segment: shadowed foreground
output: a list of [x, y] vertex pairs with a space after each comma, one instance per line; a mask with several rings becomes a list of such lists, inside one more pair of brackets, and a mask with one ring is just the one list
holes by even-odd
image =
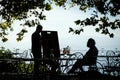
[[0, 80], [120, 80], [120, 76], [114, 77], [116, 76], [105, 75], [98, 73], [100, 72], [92, 71], [87, 71], [89, 72], [85, 72], [73, 74], [67, 74], [53, 73], [43, 73], [36, 77], [33, 76], [33, 74], [19, 74], [21, 73], [15, 74], [10, 74], [12, 73], [8, 74], [10, 73], [6, 74], [2, 73], [0, 76]]

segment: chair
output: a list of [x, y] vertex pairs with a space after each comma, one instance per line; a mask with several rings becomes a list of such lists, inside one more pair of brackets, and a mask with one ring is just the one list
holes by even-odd
[[92, 62], [93, 63], [90, 63], [83, 65], [83, 67], [88, 66], [88, 71], [97, 71], [98, 70], [97, 65], [97, 56], [95, 56]]

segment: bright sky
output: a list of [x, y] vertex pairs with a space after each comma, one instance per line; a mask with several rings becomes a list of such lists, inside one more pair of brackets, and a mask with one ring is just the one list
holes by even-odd
[[[89, 49], [86, 46], [87, 41], [90, 37], [91, 38], [95, 39], [96, 43], [96, 45], [100, 51], [101, 47], [102, 48], [109, 50], [111, 50], [109, 49], [115, 50], [115, 48], [119, 48], [117, 49], [120, 50], [120, 28], [119, 30], [115, 30], [114, 33], [116, 33], [114, 38], [110, 38], [107, 36], [103, 35], [99, 33], [96, 33], [93, 27], [86, 27], [84, 28], [84, 32], [80, 35], [76, 35], [72, 33], [68, 33], [69, 29], [69, 27], [77, 28], [78, 26], [77, 27], [74, 23], [75, 20], [80, 19], [85, 19], [85, 18], [90, 16], [90, 13], [79, 12], [78, 8], [74, 8], [67, 10], [62, 9], [64, 8], [59, 8], [57, 7], [50, 11], [46, 12], [45, 12], [47, 20], [43, 21], [41, 21], [41, 23], [43, 26], [43, 30], [51, 30], [58, 31], [59, 44], [61, 49], [69, 45], [70, 46], [72, 50], [84, 50]], [[28, 28], [28, 33], [24, 35], [26, 36], [24, 38], [21, 42], [17, 42], [16, 39], [16, 33], [20, 31], [20, 27], [22, 27], [18, 25], [21, 23], [16, 21], [12, 26], [15, 27], [14, 32], [11, 32], [8, 37], [9, 37], [9, 41], [5, 43], [4, 44], [1, 40], [0, 43], [1, 44], [0, 46], [3, 46], [10, 49], [18, 48], [23, 50], [30, 49], [31, 49], [31, 36], [34, 31], [35, 31], [35, 27], [31, 28]]]

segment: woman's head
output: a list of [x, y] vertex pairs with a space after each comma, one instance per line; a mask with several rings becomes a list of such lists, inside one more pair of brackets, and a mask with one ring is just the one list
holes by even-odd
[[95, 46], [95, 40], [91, 38], [89, 38], [87, 43], [87, 47], [90, 47]]

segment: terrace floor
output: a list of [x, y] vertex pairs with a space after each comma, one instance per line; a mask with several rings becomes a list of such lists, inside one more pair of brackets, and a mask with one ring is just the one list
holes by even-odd
[[68, 74], [62, 73], [64, 74], [60, 73], [43, 73], [38, 76], [37, 77], [32, 74], [20, 73], [16, 73], [18, 74], [15, 73], [11, 73], [13, 74], [9, 73], [4, 73], [0, 74], [0, 80], [120, 80], [120, 76], [115, 76], [105, 75], [104, 73], [104, 75], [98, 72], [94, 71], [86, 71], [88, 72], [76, 73], [72, 74]]

